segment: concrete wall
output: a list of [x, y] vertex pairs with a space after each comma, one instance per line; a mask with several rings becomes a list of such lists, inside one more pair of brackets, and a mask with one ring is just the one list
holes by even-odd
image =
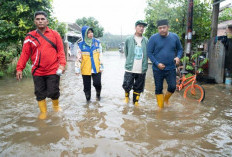
[[215, 43], [214, 45], [214, 39], [211, 39], [209, 42], [209, 77], [211, 77], [215, 79], [216, 83], [223, 83], [224, 81], [224, 74], [225, 56], [225, 48], [221, 41], [217, 41], [216, 45]]

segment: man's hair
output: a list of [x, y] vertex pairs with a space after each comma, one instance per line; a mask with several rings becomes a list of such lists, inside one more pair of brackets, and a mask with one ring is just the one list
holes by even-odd
[[34, 15], [34, 19], [37, 15], [44, 15], [47, 19], [47, 13], [43, 11], [36, 11]]

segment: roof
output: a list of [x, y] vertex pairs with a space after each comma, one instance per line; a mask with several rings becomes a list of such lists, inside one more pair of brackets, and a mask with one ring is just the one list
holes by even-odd
[[218, 24], [218, 29], [226, 29], [228, 25], [232, 25], [232, 20], [227, 20], [229, 21], [225, 21]]
[[227, 20], [229, 21], [225, 21], [218, 24], [218, 27], [217, 36], [226, 36], [226, 33], [227, 29], [226, 31], [227, 26], [231, 26], [232, 24], [232, 20]]
[[67, 23], [68, 30], [66, 34], [67, 36], [80, 37], [81, 37], [81, 30], [80, 26], [75, 23]]

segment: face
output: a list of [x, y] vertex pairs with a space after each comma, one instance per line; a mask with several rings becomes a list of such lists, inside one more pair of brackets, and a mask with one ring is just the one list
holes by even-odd
[[92, 39], [93, 37], [93, 31], [92, 30], [88, 30], [87, 35], [88, 38]]
[[167, 36], [168, 34], [169, 26], [167, 25], [161, 25], [163, 26], [159, 26], [158, 29], [160, 35], [163, 36]]
[[47, 18], [43, 15], [37, 15], [34, 20], [34, 22], [38, 29], [43, 29], [47, 27], [48, 23], [48, 22]]
[[138, 35], [142, 35], [144, 31], [145, 27], [144, 25], [140, 24], [138, 24], [135, 28], [137, 36]]

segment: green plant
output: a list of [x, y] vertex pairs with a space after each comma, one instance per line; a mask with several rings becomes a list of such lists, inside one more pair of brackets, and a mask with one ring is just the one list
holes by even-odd
[[23, 76], [26, 77], [31, 77], [32, 76], [31, 73], [31, 63], [29, 62], [27, 62], [25, 69], [23, 71]]
[[200, 73], [202, 73], [204, 70], [204, 65], [206, 65], [208, 61], [208, 58], [204, 58], [203, 60], [199, 60], [199, 56], [203, 55], [202, 54], [202, 52], [198, 51], [191, 56], [190, 57], [186, 56], [182, 58], [181, 59], [181, 63], [184, 63], [185, 61], [186, 69], [187, 70], [191, 72], [185, 76], [188, 77], [193, 75], [191, 74], [195, 72], [195, 70], [199, 72]]
[[11, 51], [10, 52], [4, 51], [0, 51], [0, 70], [3, 71], [6, 69], [8, 64], [11, 63], [15, 54], [15, 52]]
[[35, 11], [42, 10], [46, 12], [47, 12], [49, 21], [50, 23], [50, 27], [54, 22], [53, 23], [54, 19], [51, 15], [52, 13], [52, 0], [32, 0], [28, 1], [16, 0], [12, 0], [10, 1], [6, 1], [0, 2], [1, 9], [0, 10], [0, 44], [5, 43], [7, 46], [10, 43], [18, 44], [20, 42], [22, 43], [25, 37], [26, 33], [36, 28], [35, 27], [33, 22], [34, 18], [34, 15]]
[[0, 70], [0, 77], [3, 77], [4, 76], [4, 72]]
[[[16, 71], [16, 69], [17, 63], [19, 58], [17, 57], [15, 57], [12, 62], [8, 65], [8, 67], [6, 71], [6, 75], [7, 74], [12, 76], [15, 75]], [[31, 75], [31, 61], [28, 61], [25, 68], [24, 68], [23, 72], [23, 76], [26, 77], [30, 77]]]
[[219, 14], [219, 22], [228, 21], [226, 20], [231, 20], [232, 18], [232, 8], [227, 8], [225, 9], [221, 12]]
[[[57, 19], [52, 16], [53, 9], [52, 8], [52, 0], [25, 0], [27, 1], [19, 0], [4, 0], [0, 2], [1, 7], [0, 12], [0, 78], [6, 74], [15, 74], [15, 69], [18, 59], [13, 59], [21, 53], [22, 45], [25, 37], [28, 32], [35, 29], [34, 20], [34, 15], [35, 11], [41, 10], [45, 11], [48, 15], [49, 23], [49, 27], [57, 30], [63, 37], [66, 32], [66, 28], [64, 23], [58, 23]], [[31, 66], [28, 62], [23, 72], [23, 76], [29, 76], [31, 72]]]
[[15, 57], [12, 62], [8, 65], [6, 72], [6, 73], [10, 75], [14, 75], [16, 72], [16, 64], [17, 66], [18, 57]]
[[58, 21], [54, 21], [56, 22], [54, 30], [55, 29], [58, 33], [59, 31], [59, 33], [61, 37], [61, 38], [65, 38], [64, 37], [67, 32], [66, 25], [64, 22], [60, 22], [60, 24]]

